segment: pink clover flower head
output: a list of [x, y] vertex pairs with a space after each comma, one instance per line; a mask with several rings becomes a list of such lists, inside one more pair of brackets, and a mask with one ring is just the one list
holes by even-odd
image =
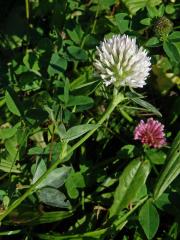
[[146, 123], [142, 120], [140, 122], [135, 129], [134, 134], [134, 139], [137, 140], [141, 140], [141, 143], [149, 145], [150, 147], [159, 148], [160, 148], [166, 144], [166, 141], [164, 131], [164, 125], [162, 124], [158, 121], [153, 119], [154, 118], [149, 118]]

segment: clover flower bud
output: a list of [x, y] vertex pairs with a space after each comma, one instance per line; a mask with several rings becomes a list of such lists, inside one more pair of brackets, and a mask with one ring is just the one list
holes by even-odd
[[173, 29], [173, 23], [166, 17], [164, 16], [160, 18], [155, 22], [154, 31], [156, 35], [159, 39], [163, 41], [166, 40], [169, 34]]

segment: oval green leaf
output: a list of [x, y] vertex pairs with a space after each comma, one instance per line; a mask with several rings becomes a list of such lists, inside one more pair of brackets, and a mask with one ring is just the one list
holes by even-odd
[[80, 60], [85, 61], [89, 58], [88, 57], [85, 50], [80, 48], [81, 47], [72, 46], [70, 46], [66, 49], [68, 49], [68, 51], [72, 57], [73, 57], [77, 60]]
[[19, 101], [14, 91], [13, 91], [9, 89], [7, 91], [6, 89], [5, 95], [5, 99], [7, 106], [9, 110], [9, 111], [18, 116], [21, 116], [21, 111]]
[[75, 139], [88, 132], [97, 128], [98, 125], [96, 124], [81, 124], [83, 125], [78, 125], [71, 128], [67, 131], [65, 137], [64, 135], [64, 140], [70, 141]]
[[68, 208], [70, 207], [70, 203], [67, 199], [66, 201], [66, 197], [63, 193], [56, 189], [47, 187], [49, 188], [44, 188], [40, 190], [39, 189], [38, 196], [40, 201], [50, 206], [64, 208]]
[[159, 215], [156, 209], [153, 205], [149, 199], [142, 207], [139, 214], [139, 221], [148, 239], [152, 239], [156, 233], [159, 225]]
[[142, 161], [136, 159], [130, 163], [129, 164], [124, 170], [119, 179], [119, 184], [116, 190], [115, 191], [114, 197], [114, 201], [110, 209], [110, 217], [113, 217], [120, 214], [120, 211], [127, 207], [129, 204], [133, 202], [136, 196], [142, 187], [145, 183], [150, 171], [150, 165], [149, 161], [140, 162]]

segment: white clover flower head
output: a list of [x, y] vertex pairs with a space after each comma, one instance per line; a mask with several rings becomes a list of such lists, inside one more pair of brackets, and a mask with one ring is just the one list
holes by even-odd
[[100, 75], [103, 80], [105, 85], [107, 86], [113, 83], [117, 87], [124, 86], [128, 86], [134, 88], [142, 87], [146, 84], [145, 80], [146, 80], [149, 74], [151, 68], [150, 57], [147, 56], [147, 51], [141, 47], [139, 49], [136, 43], [136, 39], [132, 39], [125, 35], [113, 35], [113, 37], [100, 43], [100, 47], [97, 47], [97, 57], [95, 61], [94, 65], [97, 71]]

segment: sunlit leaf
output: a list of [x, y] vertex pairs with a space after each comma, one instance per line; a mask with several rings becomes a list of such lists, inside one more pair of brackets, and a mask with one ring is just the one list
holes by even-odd
[[122, 174], [120, 175], [118, 187], [116, 189], [114, 195], [114, 200], [112, 205], [110, 209], [110, 217], [112, 217], [120, 214], [120, 213], [123, 209], [128, 207], [129, 204], [133, 202], [137, 194], [142, 187], [145, 183], [150, 171], [150, 165], [148, 161], [141, 162], [140, 160], [133, 160], [124, 170]]
[[7, 91], [6, 89], [5, 95], [5, 99], [7, 106], [9, 110], [10, 111], [14, 114], [18, 116], [21, 116], [22, 114], [22, 105], [21, 107], [20, 102], [15, 93], [12, 89], [8, 89]]
[[147, 6], [154, 6], [158, 5], [163, 1], [161, 0], [123, 0], [123, 2], [126, 6], [130, 12], [130, 13], [134, 15], [138, 10], [142, 9]]

